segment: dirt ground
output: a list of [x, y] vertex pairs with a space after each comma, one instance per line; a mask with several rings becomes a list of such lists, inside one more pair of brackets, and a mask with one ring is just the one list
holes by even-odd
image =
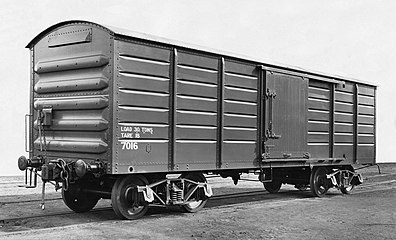
[[[365, 181], [349, 195], [344, 195], [335, 189], [330, 191], [325, 198], [313, 198], [309, 191], [300, 191], [290, 186], [283, 185], [279, 194], [270, 194], [264, 191], [258, 194], [219, 200], [209, 200], [205, 208], [197, 213], [183, 213], [177, 209], [168, 209], [157, 207], [150, 208], [146, 216], [141, 219], [133, 221], [118, 220], [111, 209], [81, 214], [71, 214], [41, 218], [34, 218], [8, 222], [1, 220], [7, 218], [45, 214], [68, 211], [59, 198], [60, 194], [49, 189], [48, 200], [44, 212], [39, 207], [39, 202], [31, 202], [27, 200], [40, 199], [40, 189], [30, 190], [15, 190], [16, 181], [21, 178], [9, 179], [2, 179], [0, 183], [0, 239], [360, 239], [396, 239], [396, 164], [381, 164], [381, 176], [375, 167], [361, 170]], [[215, 195], [243, 191], [251, 191], [263, 189], [261, 183], [243, 181], [235, 187], [230, 179], [215, 178], [209, 180], [212, 184]], [[110, 207], [110, 200], [100, 200], [98, 207]], [[6, 203], [11, 201], [20, 201], [20, 203]]]

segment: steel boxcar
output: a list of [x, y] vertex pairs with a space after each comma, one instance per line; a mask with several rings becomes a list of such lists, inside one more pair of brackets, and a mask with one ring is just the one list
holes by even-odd
[[54, 181], [61, 192], [66, 205], [78, 213], [91, 210], [100, 198], [111, 198], [114, 211], [122, 218], [134, 219], [143, 216], [149, 204], [180, 205], [189, 213], [202, 208], [212, 191], [203, 174], [210, 173], [232, 178], [236, 184], [241, 173], [257, 173], [267, 191], [277, 192], [283, 184], [293, 184], [300, 188], [309, 187], [315, 196], [323, 196], [330, 187], [336, 187], [346, 194], [361, 181], [361, 176], [354, 171], [352, 164], [375, 164], [376, 86], [368, 83], [279, 65], [269, 64], [253, 59], [105, 26], [85, 21], [67, 21], [51, 26], [32, 40], [27, 47], [31, 52], [31, 94], [30, 112], [27, 116], [29, 124], [29, 158], [19, 157], [19, 168], [32, 175], [40, 171], [44, 183]]

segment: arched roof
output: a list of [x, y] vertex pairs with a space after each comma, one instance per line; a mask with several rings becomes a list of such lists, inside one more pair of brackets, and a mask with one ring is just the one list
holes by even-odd
[[331, 74], [327, 74], [315, 71], [299, 68], [301, 67], [290, 66], [283, 64], [266, 61], [247, 56], [242, 55], [209, 48], [187, 43], [182, 42], [142, 33], [100, 24], [88, 21], [82, 20], [68, 20], [53, 25], [42, 31], [27, 44], [26, 48], [31, 48], [39, 41], [46, 36], [51, 32], [58, 28], [68, 25], [79, 24], [83, 24], [95, 26], [107, 31], [112, 35], [127, 38], [141, 39], [150, 41], [188, 49], [192, 49], [198, 51], [205, 52], [213, 54], [218, 54], [227, 57], [238, 59], [246, 60], [272, 67], [280, 68], [284, 70], [295, 71], [303, 74], [307, 74], [315, 76], [322, 78], [332, 79], [336, 82], [347, 80], [348, 81], [357, 82], [373, 86], [378, 86], [370, 82], [367, 82], [350, 78], [347, 78]]

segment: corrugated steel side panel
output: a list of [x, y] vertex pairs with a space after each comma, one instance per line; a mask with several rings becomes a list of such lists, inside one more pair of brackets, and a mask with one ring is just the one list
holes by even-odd
[[331, 87], [330, 83], [318, 81], [319, 80], [309, 79], [308, 96], [308, 122], [307, 120], [308, 128], [308, 151], [312, 157], [319, 158], [326, 158], [330, 157], [330, 133], [331, 120], [330, 113], [332, 110], [331, 91]]
[[252, 167], [257, 165], [257, 161], [258, 145], [257, 141], [258, 137], [258, 110], [259, 92], [258, 88], [259, 72], [257, 66], [241, 62], [235, 62], [226, 59], [224, 66], [224, 103], [223, 116], [224, 120], [223, 133], [223, 146], [222, 163], [225, 168], [245, 168], [248, 166]]
[[308, 147], [310, 154], [314, 157], [323, 158], [327, 157], [342, 158], [346, 158], [348, 163], [375, 163], [375, 87], [356, 83], [348, 82], [341, 84], [333, 84], [310, 79], [308, 105]]
[[[246, 169], [258, 167], [259, 111], [259, 75], [261, 70], [255, 65], [211, 55], [143, 42], [129, 42], [120, 40], [116, 42], [117, 76], [117, 109], [115, 123], [117, 142], [115, 163], [112, 173], [186, 171], [226, 169]], [[290, 159], [304, 159], [308, 157], [321, 159], [346, 158], [348, 163], [354, 162], [357, 154], [366, 155], [373, 150], [367, 143], [373, 141], [370, 125], [372, 118], [370, 91], [364, 88], [362, 96], [355, 96], [355, 83], [346, 82], [344, 87], [340, 83], [305, 78], [301, 76], [267, 71], [265, 88], [277, 92], [273, 104], [273, 130], [282, 137], [278, 139], [267, 139], [266, 149], [262, 149], [268, 159], [281, 159], [286, 163]], [[265, 135], [268, 127], [269, 101], [266, 97], [263, 118], [265, 128], [261, 134]], [[354, 118], [359, 120], [360, 136], [355, 134]], [[360, 113], [357, 117], [355, 99], [359, 99], [361, 103], [358, 107]], [[361, 144], [358, 152], [356, 145], [358, 140]]]
[[[200, 54], [192, 51], [184, 51], [138, 41], [134, 42], [120, 40], [115, 41], [116, 77], [114, 127], [116, 131], [115, 136], [113, 173], [181, 171], [202, 170], [214, 170], [218, 168], [251, 168], [258, 165], [257, 158], [258, 75], [259, 71], [255, 65], [230, 61], [222, 62], [220, 57]], [[221, 92], [219, 86], [222, 74], [224, 78], [223, 95], [224, 102], [219, 101]], [[219, 111], [225, 113], [220, 124]], [[148, 133], [142, 132], [145, 128]], [[222, 132], [218, 133], [221, 126]]]
[[355, 107], [355, 84], [347, 82], [344, 86], [339, 86], [335, 88], [334, 93], [334, 151], [333, 156], [337, 158], [342, 158], [344, 157], [351, 161], [355, 159], [354, 151], [355, 137], [354, 129], [355, 115], [354, 109]]
[[114, 44], [115, 48], [115, 101], [114, 126], [114, 149], [112, 173], [120, 174], [134, 172], [145, 172], [168, 171], [169, 120], [169, 105], [170, 101], [169, 90], [171, 55], [171, 50], [168, 48], [163, 48], [138, 42], [128, 42], [116, 40]]
[[357, 84], [357, 136], [357, 149], [356, 158], [359, 163], [371, 163], [375, 162], [376, 156], [376, 138], [375, 140], [376, 130], [375, 126], [376, 120], [376, 92], [375, 87], [365, 85]]
[[175, 109], [174, 134], [174, 155], [173, 164], [174, 170], [191, 170], [216, 169], [217, 143], [217, 133], [218, 129], [217, 120], [218, 116], [217, 111], [219, 102], [218, 98], [219, 76], [219, 58], [186, 51], [177, 51], [177, 57], [175, 60], [175, 71], [176, 75], [174, 79], [175, 89], [175, 100], [174, 105]]

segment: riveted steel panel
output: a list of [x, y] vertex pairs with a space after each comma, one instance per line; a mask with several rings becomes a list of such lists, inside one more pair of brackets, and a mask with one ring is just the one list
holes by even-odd
[[315, 79], [309, 79], [309, 88], [310, 86], [309, 90], [311, 90], [313, 88], [317, 88], [323, 90], [321, 91], [325, 90], [329, 91], [330, 89], [330, 83], [323, 81]]
[[335, 133], [350, 133], [352, 134], [354, 130], [354, 128], [353, 124], [337, 124], [337, 122], [334, 126], [334, 129]]
[[[108, 137], [111, 130], [111, 118], [112, 98], [110, 94], [112, 86], [112, 73], [111, 37], [104, 29], [90, 24], [65, 24], [51, 30], [41, 36], [32, 48], [33, 52], [32, 61], [32, 86], [34, 90], [31, 101], [31, 112], [33, 116], [31, 120], [31, 126], [34, 126], [31, 136], [32, 156], [43, 154], [48, 156], [47, 161], [55, 160], [59, 158], [65, 159], [67, 162], [79, 159], [92, 160], [98, 160], [107, 163], [110, 159], [112, 139]], [[39, 113], [42, 109], [49, 110], [51, 118], [40, 135], [37, 119]], [[40, 151], [46, 149], [45, 153]]]
[[177, 111], [176, 120], [176, 124], [186, 124], [195, 125], [212, 126], [216, 126], [217, 124], [217, 117], [216, 113], [207, 113], [203, 114], [199, 112], [183, 111]]
[[255, 116], [257, 115], [257, 104], [253, 103], [249, 103], [237, 101], [229, 100], [225, 100], [224, 107], [224, 112], [227, 113], [243, 114]]
[[118, 94], [118, 99], [120, 107], [121, 106], [136, 106], [145, 107], [160, 108], [164, 109], [168, 108], [169, 104], [169, 94], [162, 94], [147, 92], [134, 91], [124, 90], [120, 90]]
[[330, 100], [330, 91], [327, 89], [323, 89], [311, 87], [309, 87], [309, 92], [308, 97], [310, 98], [326, 100]]
[[239, 141], [231, 142], [233, 141], [228, 141], [223, 144], [224, 151], [223, 160], [223, 167], [226, 169], [244, 168], [247, 166], [258, 166], [257, 159], [257, 144], [254, 142], [243, 142]]
[[[59, 119], [53, 120], [53, 122], [49, 129], [58, 131], [61, 130], [72, 130], [77, 131], [75, 130], [86, 131], [102, 131], [108, 129], [108, 121], [107, 121], [103, 119], [76, 119], [78, 118], [71, 120], [63, 119]], [[37, 120], [35, 124], [36, 129], [38, 127]]]
[[106, 55], [100, 54], [94, 54], [84, 55], [79, 53], [75, 53], [77, 54], [61, 58], [51, 59], [42, 59], [37, 62], [35, 66], [35, 73], [44, 73], [62, 71], [69, 70], [73, 70], [85, 68], [90, 68], [103, 66], [109, 63], [109, 59]]
[[344, 123], [353, 123], [354, 121], [354, 119], [353, 114], [339, 113], [336, 112], [334, 115], [335, 122]]
[[96, 153], [103, 153], [107, 151], [108, 144], [105, 142], [108, 142], [108, 139], [105, 133], [101, 131], [96, 132], [90, 131], [84, 131], [83, 133], [78, 131], [61, 131], [52, 131], [51, 134], [44, 137], [37, 137], [34, 142], [36, 149], [40, 149], [40, 145], [44, 142], [46, 142], [46, 147], [47, 151], [66, 152]]
[[375, 162], [376, 157], [375, 154], [375, 144], [368, 146], [358, 146], [357, 149], [357, 159], [360, 164], [368, 163], [372, 163]]
[[352, 104], [342, 103], [336, 102], [334, 108], [336, 112], [347, 113], [353, 113], [354, 111], [354, 105]]
[[326, 158], [330, 157], [330, 145], [327, 143], [321, 143], [324, 145], [317, 145], [319, 144], [312, 145], [308, 144], [307, 150], [310, 154], [312, 158]]
[[132, 108], [120, 108], [118, 112], [119, 120], [121, 122], [127, 122], [148, 123], [168, 123], [169, 119], [168, 112], [168, 110], [156, 109], [147, 109], [141, 108], [135, 107], [137, 108], [130, 107]]
[[86, 28], [84, 29], [80, 29], [73, 31], [68, 32], [65, 34], [66, 33], [58, 34], [53, 34], [48, 37], [48, 46], [51, 47], [58, 47], [67, 45], [76, 44], [87, 43], [92, 41], [92, 28]]
[[335, 101], [337, 102], [352, 103], [354, 102], [354, 98], [353, 94], [342, 92], [340, 92], [336, 91], [335, 94]]
[[122, 89], [127, 89], [145, 91], [164, 93], [169, 93], [169, 79], [165, 78], [161, 78], [131, 74], [120, 73], [118, 80], [119, 88]]
[[370, 116], [360, 115], [358, 117], [358, 123], [361, 124], [367, 124], [374, 125], [375, 121], [375, 120], [374, 116]]
[[309, 134], [308, 135], [308, 142], [311, 143], [329, 143], [329, 134], [327, 133], [311, 133]]
[[233, 73], [242, 75], [251, 76], [258, 76], [258, 70], [257, 66], [253, 65], [244, 64], [244, 63], [230, 61], [226, 61], [225, 64], [225, 71], [229, 73]]
[[308, 120], [317, 121], [329, 121], [330, 117], [330, 116], [329, 112], [315, 111], [308, 111], [307, 118], [308, 116]]
[[359, 105], [358, 108], [358, 113], [361, 114], [374, 116], [375, 114], [375, 109], [374, 107]]
[[309, 122], [308, 125], [308, 132], [329, 132], [329, 123], [327, 122]]
[[358, 93], [359, 95], [372, 96], [374, 97], [375, 95], [375, 87], [371, 86], [368, 86], [359, 84], [358, 87]]
[[358, 99], [359, 106], [360, 105], [374, 106], [374, 97], [364, 96], [360, 96], [359, 94]]
[[117, 41], [116, 49], [119, 54], [119, 56], [128, 56], [143, 59], [145, 59], [168, 63], [170, 62], [170, 57], [171, 53], [170, 49], [163, 48], [157, 47], [150, 45], [143, 45], [145, 44], [135, 42], [133, 43], [121, 41]]
[[243, 140], [256, 141], [257, 139], [257, 129], [249, 129], [239, 128], [225, 127], [224, 132], [224, 139], [225, 141], [230, 140]]
[[251, 90], [246, 90], [238, 88], [235, 88], [225, 87], [224, 94], [224, 99], [229, 100], [233, 100], [240, 101], [257, 103], [257, 91]]
[[[104, 142], [99, 140], [93, 141], [71, 140], [56, 140], [48, 139], [47, 137], [46, 141], [48, 141], [46, 145], [46, 151], [61, 152], [68, 152], [89, 153], [93, 153], [97, 154], [104, 153], [107, 151], [108, 147], [107, 143]], [[37, 139], [34, 143], [34, 145], [36, 149], [40, 149], [40, 145], [44, 142], [44, 139]]]
[[177, 109], [184, 110], [192, 110], [199, 111], [212, 112], [216, 112], [217, 110], [217, 101], [214, 99], [206, 99], [192, 98], [184, 96], [178, 96], [176, 105]]
[[182, 95], [194, 96], [198, 97], [217, 98], [217, 94], [218, 90], [216, 85], [207, 85], [197, 84], [189, 82], [183, 81], [178, 81], [177, 84], [177, 92]]
[[375, 114], [375, 88], [370, 86], [358, 85], [357, 88], [359, 94], [357, 99], [358, 103], [357, 110], [358, 113], [357, 118], [357, 143], [356, 158], [357, 162], [361, 164], [370, 163], [375, 163], [376, 159], [376, 154], [375, 123], [376, 119]]
[[375, 140], [374, 135], [372, 134], [358, 134], [358, 143], [361, 144], [374, 144]]
[[[115, 164], [113, 164], [112, 168], [112, 172], [118, 174], [149, 172], [155, 172], [157, 171], [164, 172], [168, 171], [168, 141], [144, 140], [135, 140], [121, 140], [117, 141], [117, 149], [118, 147], [117, 159], [114, 159]], [[131, 150], [129, 146], [138, 146], [132, 149]]]
[[117, 89], [115, 89], [117, 101], [117, 110], [115, 114], [114, 126], [117, 130], [114, 137], [117, 139], [116, 150], [112, 167], [112, 172], [117, 174], [134, 173], [156, 171], [168, 171], [169, 141], [169, 102], [170, 70], [171, 52], [169, 48], [147, 44], [139, 41], [125, 42], [119, 39], [115, 43], [115, 51], [117, 71]]
[[178, 64], [189, 66], [199, 67], [200, 68], [214, 70], [218, 70], [219, 65], [219, 61], [218, 58], [204, 56], [202, 55], [193, 54], [185, 52], [180, 52], [179, 50], [178, 55]]
[[360, 125], [359, 123], [358, 128], [358, 133], [363, 134], [374, 134], [374, 126], [366, 125]]
[[205, 69], [193, 68], [185, 66], [178, 66], [177, 73], [177, 79], [183, 80], [187, 80], [206, 83], [217, 84], [218, 79], [218, 75], [217, 71], [214, 70], [208, 71], [203, 70]]
[[118, 61], [117, 61], [120, 73], [121, 72], [132, 73], [153, 76], [168, 78], [169, 78], [169, 64], [167, 63], [150, 61], [146, 61], [143, 59], [134, 58], [130, 57], [120, 57]]
[[217, 131], [215, 127], [204, 127], [196, 126], [182, 125], [178, 125], [176, 128], [176, 139], [179, 140], [216, 140], [217, 135]]
[[334, 157], [337, 158], [345, 158], [350, 161], [352, 161], [354, 158], [354, 147], [352, 143], [335, 143], [334, 148]]
[[257, 77], [247, 76], [229, 73], [225, 73], [225, 76], [224, 85], [228, 86], [239, 87], [249, 89], [256, 90], [258, 85], [257, 84]]
[[55, 110], [66, 110], [73, 109], [77, 110], [86, 109], [100, 109], [104, 108], [108, 106], [109, 102], [108, 98], [103, 96], [98, 97], [87, 97], [61, 98], [55, 99], [43, 98], [35, 100], [34, 104], [34, 108], [36, 109], [51, 108]]
[[308, 102], [308, 107], [309, 109], [318, 110], [324, 110], [329, 111], [330, 109], [330, 102], [322, 101], [313, 100], [309, 99]]
[[349, 93], [353, 93], [355, 90], [355, 84], [350, 82], [344, 82], [344, 84], [337, 84], [335, 85], [336, 91], [341, 92]]
[[35, 92], [42, 94], [54, 93], [65, 92], [86, 91], [91, 90], [95, 91], [107, 88], [109, 85], [109, 77], [99, 68], [88, 68], [86, 69], [82, 69], [70, 71], [66, 71], [43, 74], [38, 75], [38, 81], [34, 87]]
[[334, 135], [334, 139], [335, 143], [353, 143], [354, 139], [354, 138], [353, 134], [347, 133], [337, 133]]
[[109, 109], [105, 108], [106, 109], [84, 109], [83, 111], [67, 110], [57, 111], [53, 111], [53, 119], [54, 121], [59, 120], [77, 120], [75, 119], [82, 120], [95, 120], [100, 121], [105, 120], [103, 121], [107, 121], [111, 120], [108, 117], [109, 113]]
[[197, 170], [212, 169], [216, 169], [216, 141], [187, 141], [181, 142], [177, 141], [176, 143], [175, 160], [174, 158], [175, 170]]
[[257, 116], [244, 115], [232, 114], [227, 114], [227, 112], [224, 116], [224, 126], [227, 127], [244, 127], [257, 128]]

